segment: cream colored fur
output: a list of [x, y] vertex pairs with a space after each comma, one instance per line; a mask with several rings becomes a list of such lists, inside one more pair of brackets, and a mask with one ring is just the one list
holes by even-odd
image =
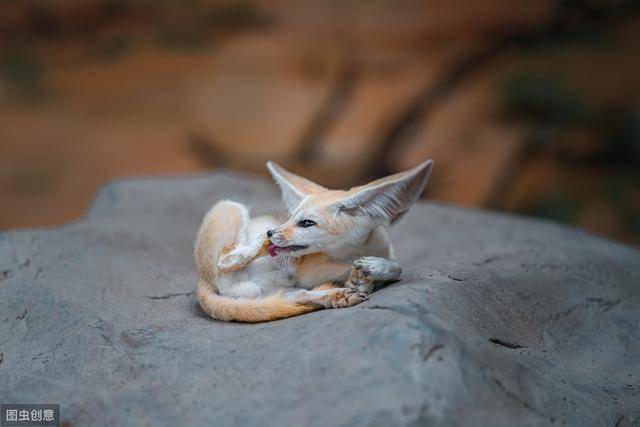
[[[429, 160], [413, 169], [347, 191], [330, 190], [292, 173], [269, 161], [268, 167], [282, 192], [290, 217], [284, 222], [276, 216], [262, 216], [251, 218], [245, 205], [230, 201], [219, 201], [205, 216], [196, 239], [194, 254], [199, 277], [197, 296], [202, 310], [212, 318], [227, 321], [260, 322], [289, 317], [324, 308], [349, 307], [365, 300], [375, 284], [397, 280], [402, 272], [385, 229], [396, 222], [420, 196], [426, 184], [433, 162]], [[269, 246], [279, 254], [275, 257], [268, 255]]]

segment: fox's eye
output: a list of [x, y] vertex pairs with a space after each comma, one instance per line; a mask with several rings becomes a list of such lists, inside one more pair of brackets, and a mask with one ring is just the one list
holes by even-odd
[[316, 222], [306, 219], [298, 222], [298, 226], [301, 227], [305, 228], [310, 227], [317, 225]]

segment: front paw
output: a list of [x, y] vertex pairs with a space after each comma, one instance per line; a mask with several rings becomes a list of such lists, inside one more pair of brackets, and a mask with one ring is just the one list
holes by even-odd
[[362, 302], [367, 300], [368, 298], [366, 293], [357, 291], [353, 289], [345, 288], [339, 288], [334, 291], [331, 296], [330, 303], [330, 308], [341, 308], [350, 307], [358, 304]]
[[365, 279], [377, 282], [386, 282], [396, 280], [400, 278], [402, 271], [400, 264], [396, 261], [390, 260], [383, 258], [369, 256], [360, 258], [353, 263], [354, 269], [357, 270], [359, 276], [364, 277]]
[[362, 292], [371, 293], [375, 284], [393, 281], [400, 278], [402, 271], [400, 264], [395, 261], [377, 257], [363, 257], [354, 261], [347, 284], [350, 288], [358, 290]]

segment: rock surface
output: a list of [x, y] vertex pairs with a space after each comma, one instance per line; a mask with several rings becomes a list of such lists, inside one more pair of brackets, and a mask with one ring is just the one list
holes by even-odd
[[640, 251], [549, 223], [429, 204], [419, 204], [391, 231], [405, 272], [403, 280], [374, 293], [369, 301], [349, 309], [327, 310], [271, 323], [252, 325], [214, 322], [202, 315], [192, 294], [196, 281], [191, 250], [200, 219], [211, 204], [224, 197], [249, 203], [258, 214], [279, 208], [279, 197], [270, 182], [224, 172], [199, 177], [116, 182], [103, 189], [85, 219], [58, 229], [0, 233], [0, 402], [61, 403], [61, 419], [74, 425], [209, 425], [224, 426], [479, 425], [639, 425], [640, 409]]

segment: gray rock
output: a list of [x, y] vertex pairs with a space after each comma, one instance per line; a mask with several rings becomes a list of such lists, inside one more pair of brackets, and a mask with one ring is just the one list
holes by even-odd
[[268, 181], [224, 172], [199, 177], [116, 182], [104, 188], [84, 220], [59, 228], [0, 233], [0, 402], [60, 403], [62, 419], [76, 425], [308, 426], [473, 425], [640, 425], [640, 251], [553, 224], [506, 215], [465, 210], [428, 203], [417, 205], [391, 232], [405, 270], [404, 280], [375, 292], [369, 301], [353, 308], [321, 311], [299, 317], [255, 325], [214, 322], [201, 314], [193, 295], [196, 279], [191, 246], [202, 215], [217, 199], [230, 198], [250, 204], [258, 214], [280, 207], [278, 193]]

